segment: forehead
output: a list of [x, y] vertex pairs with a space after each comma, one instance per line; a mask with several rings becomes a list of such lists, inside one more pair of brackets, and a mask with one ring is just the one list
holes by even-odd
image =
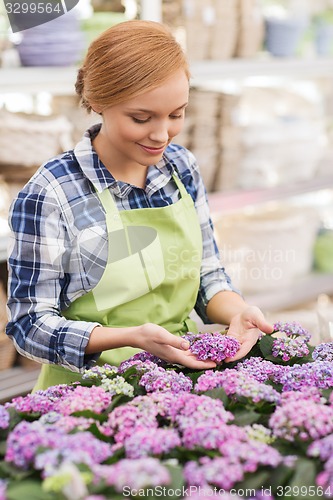
[[165, 106], [173, 109], [177, 109], [187, 103], [189, 94], [189, 82], [185, 72], [182, 70], [177, 72], [164, 82], [158, 86], [147, 91], [123, 103], [124, 107], [129, 108], [134, 108], [151, 109], [152, 106]]

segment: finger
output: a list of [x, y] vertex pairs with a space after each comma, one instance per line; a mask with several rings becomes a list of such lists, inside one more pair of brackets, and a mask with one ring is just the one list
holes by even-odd
[[260, 310], [260, 314], [258, 316], [255, 326], [263, 332], [269, 334], [273, 333], [274, 329], [272, 324], [267, 321], [261, 311]]
[[166, 332], [166, 334], [163, 338], [160, 343], [164, 345], [167, 345], [183, 351], [187, 351], [190, 347], [190, 343], [185, 339], [183, 337], [174, 335], [168, 332]]
[[194, 358], [188, 357], [185, 358], [185, 359], [181, 361], [182, 362], [180, 363], [189, 368], [191, 368], [200, 370], [209, 369], [215, 368], [217, 366], [215, 362], [210, 360], [208, 360], [200, 361]]
[[259, 322], [257, 326], [261, 331], [267, 334], [272, 334], [274, 331], [273, 325], [266, 321], [266, 320], [262, 320], [264, 321]]

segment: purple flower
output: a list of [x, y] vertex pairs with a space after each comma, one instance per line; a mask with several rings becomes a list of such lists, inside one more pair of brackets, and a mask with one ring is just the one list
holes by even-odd
[[302, 337], [291, 338], [290, 336], [285, 338], [280, 338], [274, 339], [272, 349], [272, 355], [275, 357], [280, 357], [284, 361], [288, 361], [293, 358], [299, 357], [301, 358], [306, 356], [309, 354], [309, 350], [306, 338]]
[[206, 333], [198, 334], [188, 333], [183, 337], [190, 342], [190, 351], [197, 356], [197, 360], [206, 360], [208, 359], [220, 363], [225, 359], [234, 356], [240, 347], [240, 343], [235, 338], [217, 332], [213, 333]]
[[218, 457], [211, 459], [207, 457], [202, 457], [198, 462], [190, 461], [185, 464], [183, 473], [187, 486], [196, 486], [205, 489], [214, 486], [225, 490], [229, 490], [237, 483], [243, 480], [244, 476], [244, 472], [241, 464], [237, 460], [232, 462], [226, 457]]
[[285, 391], [299, 390], [304, 387], [312, 386], [321, 389], [333, 387], [333, 364], [326, 361], [316, 361], [300, 365], [296, 364], [292, 366], [281, 366], [279, 371], [276, 372], [273, 381], [282, 385], [282, 390]]
[[157, 411], [153, 401], [147, 396], [138, 396], [128, 403], [124, 405], [116, 407], [108, 416], [108, 421], [99, 427], [102, 433], [108, 436], [113, 436], [116, 442], [122, 445], [127, 438], [140, 429], [145, 428], [153, 429], [159, 427], [156, 419]]
[[85, 464], [89, 467], [103, 462], [112, 456], [112, 448], [110, 444], [100, 441], [89, 432], [78, 432], [74, 434], [63, 435], [57, 444], [44, 451], [37, 453], [34, 462], [34, 467], [43, 471], [44, 477], [51, 475], [57, 470], [62, 463]]
[[78, 386], [71, 392], [69, 397], [65, 397], [60, 400], [56, 406], [56, 410], [64, 415], [69, 415], [76, 412], [88, 410], [98, 414], [102, 413], [111, 403], [112, 395], [101, 387], [97, 386], [88, 387]]
[[166, 418], [170, 418], [173, 406], [180, 396], [177, 394], [170, 392], [153, 392], [148, 395], [150, 400], [154, 402], [157, 413], [162, 417]]
[[295, 338], [299, 336], [300, 336], [304, 337], [307, 341], [311, 338], [311, 334], [305, 329], [297, 322], [278, 322], [273, 325], [274, 331], [275, 332], [279, 332], [284, 333], [289, 337]]
[[308, 448], [307, 452], [308, 456], [313, 457], [318, 457], [324, 464], [324, 469], [317, 475], [316, 482], [320, 486], [325, 490], [330, 490], [332, 493], [333, 483], [333, 434], [314, 441]]
[[161, 367], [156, 367], [152, 370], [148, 371], [142, 375], [139, 382], [141, 386], [144, 386], [147, 392], [166, 391], [170, 391], [174, 393], [179, 393], [184, 391], [189, 392], [192, 390], [193, 384], [190, 378], [185, 376], [182, 372], [178, 373], [172, 370], [166, 370]]
[[57, 428], [63, 430], [67, 433], [76, 430], [83, 431], [89, 429], [91, 425], [96, 424], [96, 420], [92, 418], [69, 416], [64, 416], [59, 413], [55, 412], [50, 412], [50, 413], [43, 415], [39, 420], [40, 423], [44, 425], [52, 425], [56, 424]]
[[276, 403], [280, 400], [280, 395], [273, 387], [259, 382], [245, 372], [234, 369], [226, 369], [222, 371], [207, 371], [199, 377], [194, 388], [195, 392], [204, 392], [213, 388], [222, 387], [228, 396], [245, 397], [254, 402], [265, 401]]
[[283, 458], [277, 450], [264, 443], [251, 440], [243, 441], [235, 439], [230, 439], [225, 442], [220, 450], [222, 456], [211, 459], [206, 456], [199, 459], [198, 462], [188, 462], [184, 468], [184, 476], [188, 485], [193, 485], [202, 487], [213, 486], [227, 490], [233, 488], [236, 483], [241, 482], [247, 472], [255, 472], [261, 467], [270, 467], [274, 468], [283, 462]]
[[268, 380], [273, 380], [276, 373], [280, 370], [280, 366], [275, 364], [270, 361], [257, 357], [252, 357], [237, 364], [235, 368], [239, 371], [246, 373], [259, 382], [265, 382]]
[[9, 427], [10, 417], [9, 413], [3, 405], [0, 405], [0, 429], [6, 429]]
[[141, 458], [150, 455], [163, 455], [168, 453], [176, 447], [181, 446], [181, 441], [178, 433], [175, 429], [161, 428], [142, 428], [135, 432], [125, 440], [124, 445], [126, 457], [133, 459]]
[[171, 422], [177, 425], [180, 430], [183, 431], [190, 426], [193, 426], [197, 424], [218, 425], [228, 422], [234, 418], [230, 412], [226, 411], [221, 401], [217, 399], [213, 399], [207, 396], [184, 393], [179, 396], [175, 401], [170, 413]]
[[112, 465], [97, 465], [93, 467], [95, 482], [103, 481], [106, 485], [111, 486], [118, 492], [123, 493], [125, 487], [129, 490], [139, 490], [145, 488], [170, 484], [171, 478], [168, 470], [157, 458], [150, 457], [135, 459], [123, 459]]
[[277, 407], [269, 420], [269, 426], [272, 430], [274, 436], [292, 442], [296, 440], [305, 441], [317, 439], [333, 432], [333, 408], [329, 406], [304, 398], [300, 399], [296, 396], [293, 400], [290, 396], [281, 400], [281, 406]]
[[2, 479], [0, 479], [0, 500], [7, 500], [6, 489], [7, 491], [7, 481]]
[[7, 441], [7, 448], [5, 458], [6, 462], [12, 462], [17, 466], [25, 470], [32, 466], [38, 469], [43, 469], [45, 474], [57, 467], [64, 459], [69, 460], [75, 463], [85, 463], [89, 465], [102, 462], [112, 455], [111, 449], [111, 445], [100, 441], [90, 433], [86, 432], [80, 432], [73, 434], [69, 434], [53, 425], [43, 425], [38, 421], [31, 422], [21, 421], [10, 434]]
[[118, 373], [118, 367], [107, 364], [102, 365], [104, 366], [99, 366], [97, 365], [89, 369], [85, 370], [85, 371], [82, 377], [85, 381], [85, 379], [89, 379], [95, 381], [101, 380], [105, 378], [111, 377], [116, 374]]
[[60, 400], [73, 392], [75, 388], [74, 386], [69, 386], [62, 384], [57, 386], [53, 386], [44, 391], [38, 391], [23, 397], [14, 398], [10, 403], [6, 403], [6, 407], [12, 407], [21, 413], [34, 413], [43, 415], [52, 411], [56, 411]]
[[243, 439], [246, 440], [247, 436], [244, 429], [235, 425], [228, 425], [224, 423], [216, 424], [211, 424], [203, 422], [204, 423], [196, 423], [192, 426], [184, 428], [182, 434], [182, 442], [184, 447], [191, 450], [197, 447], [203, 448], [209, 450], [222, 450], [224, 445], [227, 440], [232, 439], [238, 442]]
[[333, 360], [333, 342], [329, 342], [327, 343], [322, 343], [316, 346], [312, 354], [312, 358], [317, 361], [321, 360], [322, 361], [332, 362]]
[[150, 353], [145, 351], [137, 353], [128, 359], [120, 363], [118, 370], [119, 370], [119, 373], [124, 373], [129, 367], [136, 366], [140, 367], [145, 366], [149, 369], [153, 369], [155, 365], [164, 367], [168, 364], [165, 361]]
[[37, 421], [30, 423], [22, 420], [14, 429], [10, 434], [7, 441], [7, 446], [5, 458], [6, 461], [14, 463], [18, 467], [24, 469], [28, 469], [34, 462], [37, 451], [40, 447], [46, 448], [49, 447], [54, 449], [66, 433], [62, 430], [52, 426], [44, 426]]

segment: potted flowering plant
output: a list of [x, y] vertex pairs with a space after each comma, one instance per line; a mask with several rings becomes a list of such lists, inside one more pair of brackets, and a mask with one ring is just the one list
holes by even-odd
[[106, 365], [87, 370], [80, 383], [55, 386], [43, 391], [16, 398], [0, 407], [0, 454], [0, 500], [94, 500], [134, 498], [208, 499], [215, 495], [225, 499], [319, 498], [333, 496], [333, 468], [332, 464], [333, 440], [333, 343], [321, 344], [314, 348], [309, 345], [309, 333], [298, 324], [278, 322], [274, 327], [279, 336], [263, 336], [245, 358], [233, 363], [225, 363], [224, 358], [233, 356], [240, 345], [227, 331], [208, 334], [187, 334], [191, 350], [201, 359], [215, 359], [217, 364], [215, 369], [194, 372], [165, 362], [145, 352], [137, 354], [117, 367]]

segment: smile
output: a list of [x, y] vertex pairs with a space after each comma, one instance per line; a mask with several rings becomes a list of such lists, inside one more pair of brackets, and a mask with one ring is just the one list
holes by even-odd
[[157, 148], [145, 146], [141, 144], [137, 143], [143, 150], [149, 154], [153, 155], [157, 155], [163, 153], [164, 149], [165, 149], [165, 145], [161, 147]]

